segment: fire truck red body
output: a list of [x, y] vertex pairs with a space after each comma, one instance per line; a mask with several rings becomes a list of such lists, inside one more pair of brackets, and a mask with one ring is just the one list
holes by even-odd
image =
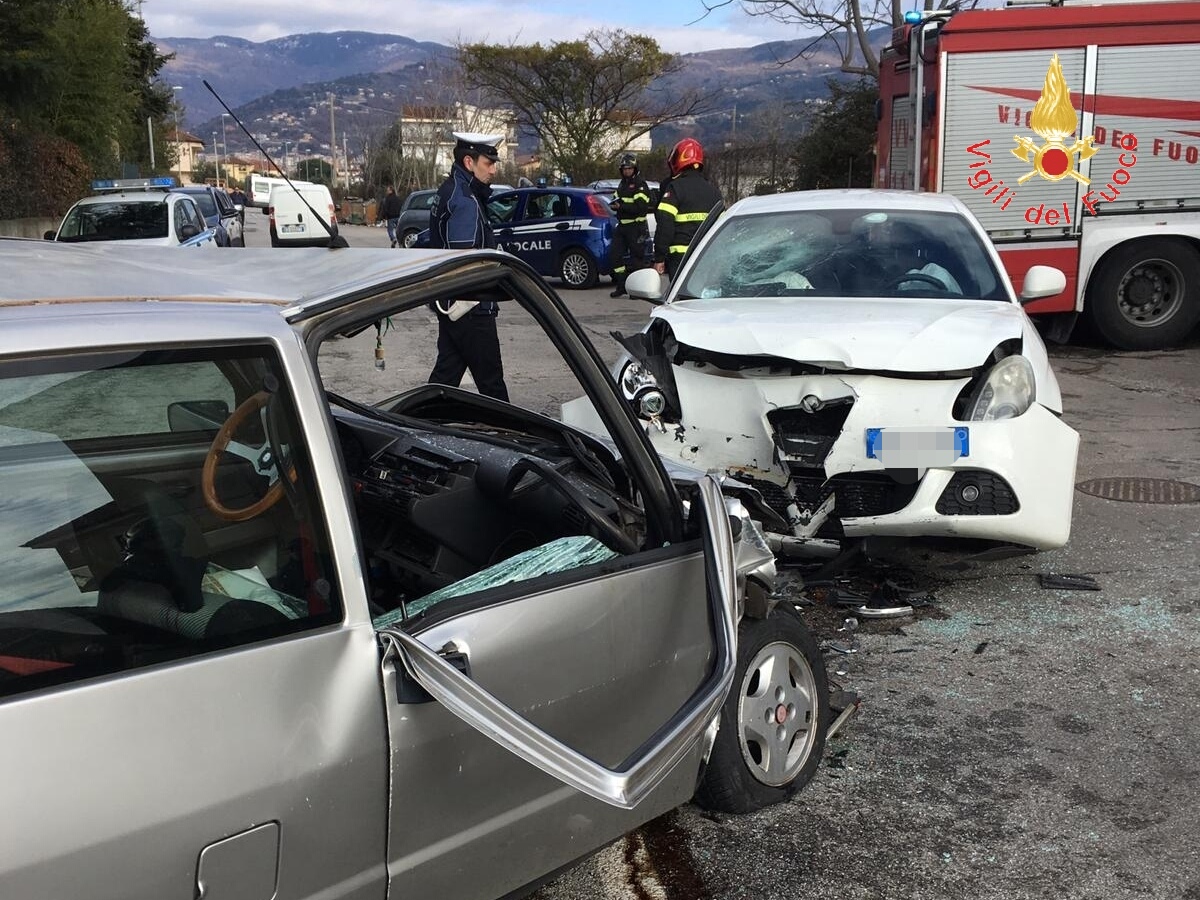
[[[994, 241], [1019, 293], [1025, 271], [1037, 264], [1056, 266], [1068, 276], [1065, 293], [1029, 305], [1030, 313], [1062, 314], [1048, 324], [1051, 337], [1065, 338], [1082, 311], [1106, 339], [1120, 347], [1139, 350], [1178, 343], [1200, 322], [1200, 2], [1160, 2], [1083, 6], [1064, 5], [932, 13], [897, 30], [881, 58], [876, 187], [953, 192], [975, 213]], [[1045, 111], [1069, 105], [1075, 116], [1073, 131], [1051, 132]], [[1056, 54], [1063, 75], [1057, 90], [1048, 72]]]

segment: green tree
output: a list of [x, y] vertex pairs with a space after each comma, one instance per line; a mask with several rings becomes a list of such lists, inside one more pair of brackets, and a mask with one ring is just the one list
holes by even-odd
[[328, 186], [332, 186], [332, 169], [329, 161], [320, 157], [309, 157], [298, 161], [289, 175], [293, 180], [301, 180], [324, 184]]
[[836, 187], [871, 187], [877, 126], [875, 111], [877, 88], [874, 79], [865, 78], [849, 84], [832, 79], [827, 81], [830, 92], [830, 100], [812, 116], [809, 130], [801, 139], [790, 161], [794, 172], [790, 189], [801, 190]]
[[681, 69], [681, 59], [662, 50], [652, 37], [615, 30], [593, 30], [579, 40], [529, 45], [468, 44], [457, 47], [466, 82], [514, 108], [518, 124], [538, 134], [543, 158], [559, 170], [574, 175], [614, 156], [631, 141], [661, 124], [695, 114], [704, 108], [704, 98], [697, 91], [671, 96], [653, 89], [656, 81]]
[[63, 7], [65, 0], [0, 0], [0, 107], [16, 115], [36, 119], [47, 90], [62, 62], [55, 54], [56, 47], [51, 30]]

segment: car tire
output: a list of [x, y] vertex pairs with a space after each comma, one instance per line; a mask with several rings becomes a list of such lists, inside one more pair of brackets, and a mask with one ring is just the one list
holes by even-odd
[[823, 754], [831, 714], [826, 669], [816, 641], [794, 608], [779, 605], [766, 619], [743, 619], [739, 629], [737, 668], [733, 687], [722, 708], [718, 733], [694, 799], [706, 809], [731, 813], [749, 813], [791, 798], [814, 776]]
[[416, 244], [418, 236], [420, 232], [415, 229], [408, 229], [403, 232], [399, 243], [402, 248], [411, 248]]
[[1084, 309], [1098, 333], [1112, 345], [1125, 350], [1144, 350], [1165, 348], [1180, 343], [1200, 321], [1200, 252], [1183, 239], [1166, 237], [1152, 241], [1136, 241], [1118, 247], [1105, 258], [1090, 280]]
[[595, 286], [599, 277], [598, 266], [587, 252], [578, 248], [573, 248], [566, 251], [561, 258], [559, 276], [566, 286], [572, 289], [588, 289]]

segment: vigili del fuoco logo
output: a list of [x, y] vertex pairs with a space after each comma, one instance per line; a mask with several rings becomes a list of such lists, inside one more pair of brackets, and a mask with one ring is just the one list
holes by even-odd
[[[1025, 135], [1014, 136], [1017, 146], [1009, 151], [1031, 169], [1016, 180], [1022, 186], [1036, 175], [1047, 181], [1057, 182], [1069, 177], [1090, 188], [1092, 180], [1077, 170], [1077, 164], [1098, 154], [1091, 135], [1075, 139], [1069, 147], [1064, 142], [1077, 131], [1079, 119], [1074, 107], [1058, 55], [1054, 53], [1047, 71], [1042, 91], [1029, 119], [1029, 128], [1044, 141], [1040, 145]], [[1006, 186], [1002, 180], [994, 180], [988, 168], [993, 156], [985, 149], [991, 144], [988, 139], [968, 147], [967, 152], [979, 158], [969, 164], [972, 171], [966, 181], [973, 190], [980, 190], [1003, 210], [1007, 210], [1016, 195], [1014, 187]], [[1116, 200], [1123, 185], [1128, 184], [1131, 178], [1130, 170], [1136, 163], [1137, 137], [1131, 133], [1121, 135], [1119, 164], [1103, 189], [1090, 189], [1081, 200], [1088, 213], [1096, 215], [1099, 202]], [[1063, 201], [1061, 209], [1046, 209], [1045, 203], [1027, 207], [1024, 218], [1030, 224], [1071, 225], [1071, 205]]]

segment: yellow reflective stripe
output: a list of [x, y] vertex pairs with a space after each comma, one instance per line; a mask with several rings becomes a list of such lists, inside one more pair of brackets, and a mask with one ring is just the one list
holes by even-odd
[[613, 274], [623, 274], [627, 268], [624, 265], [612, 268]]
[[650, 198], [647, 194], [639, 192], [632, 197], [633, 200], [637, 200], [639, 199], [649, 203]]
[[624, 219], [620, 219], [619, 223], [623, 225], [642, 223], [646, 222], [646, 217], [637, 217], [639, 218]]
[[708, 214], [707, 212], [698, 212], [696, 213], [692, 213], [676, 214], [675, 218], [677, 222], [702, 222], [707, 218]]
[[669, 248], [669, 252], [673, 254], [681, 254], [685, 253], [688, 249], [688, 245], [671, 245]]
[[676, 216], [678, 213], [678, 209], [674, 206], [664, 202], [660, 202], [658, 206], [658, 210], [666, 213], [672, 216]]

